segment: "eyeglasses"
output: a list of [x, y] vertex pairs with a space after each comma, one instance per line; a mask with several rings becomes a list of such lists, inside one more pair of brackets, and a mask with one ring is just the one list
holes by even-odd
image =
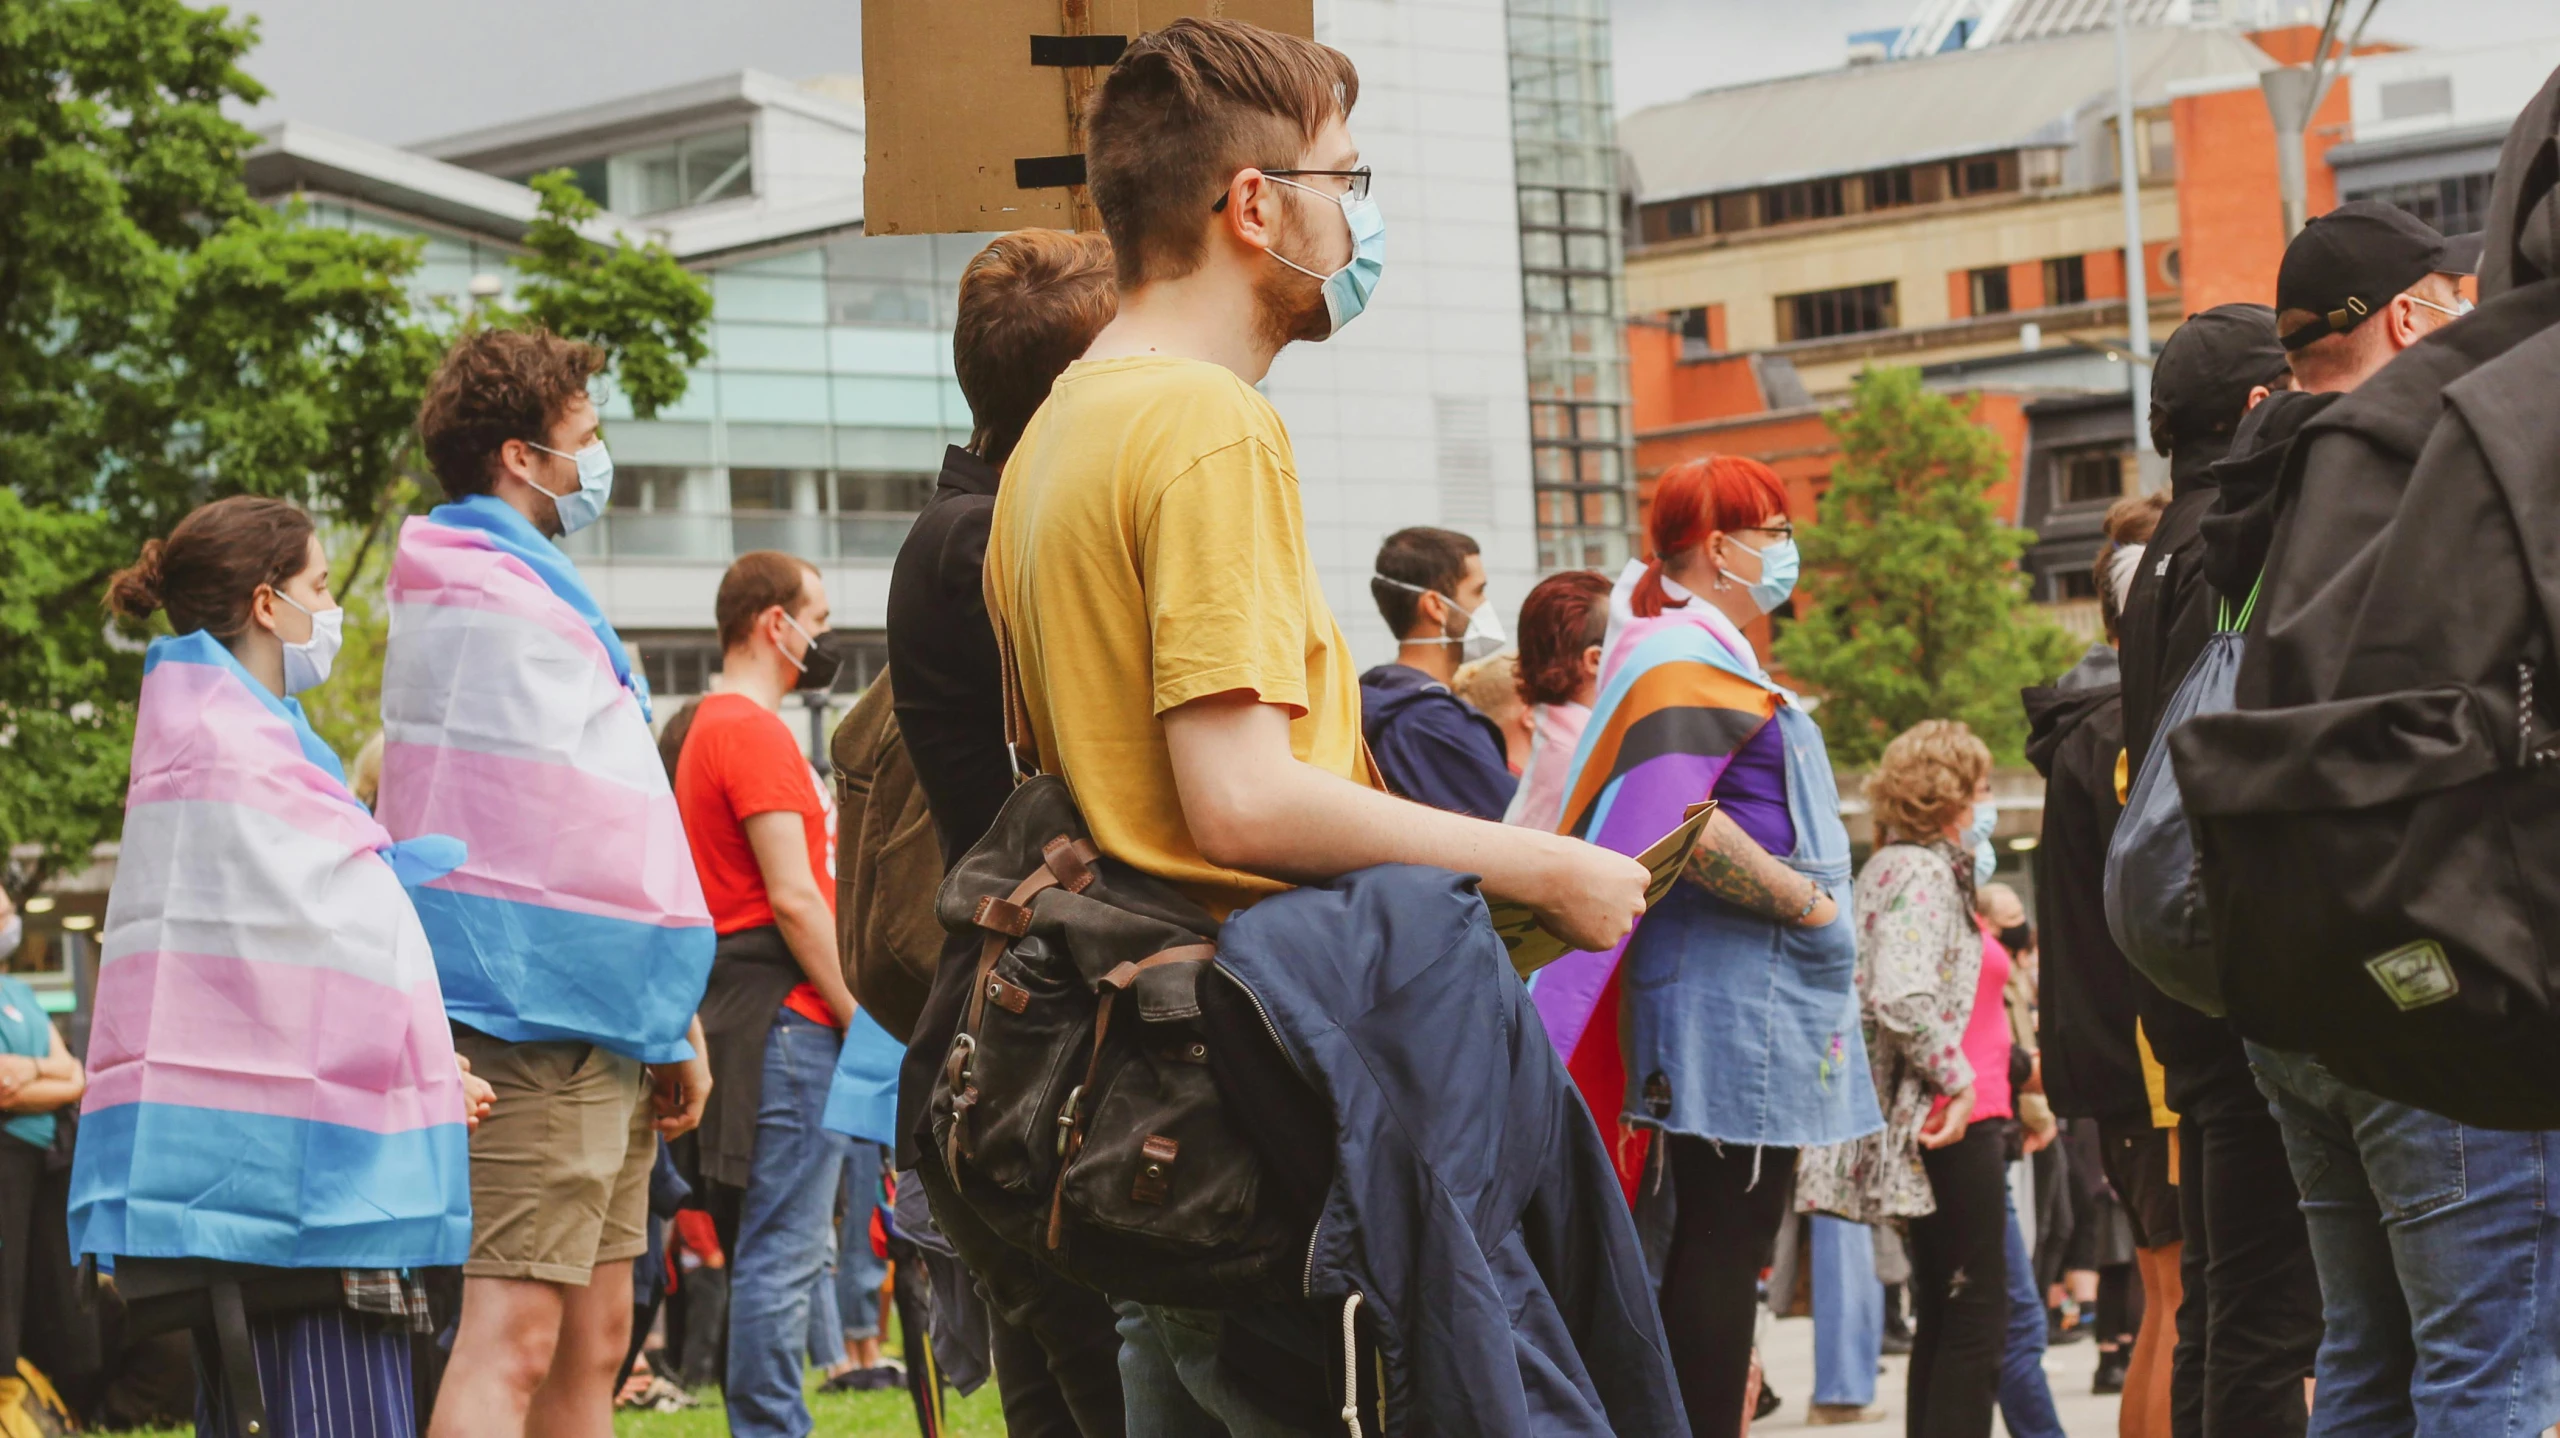
[[1743, 532], [1753, 532], [1773, 535], [1782, 540], [1791, 540], [1796, 536], [1792, 524], [1774, 526], [1748, 526], [1742, 527]]
[[[1327, 177], [1347, 180], [1346, 193], [1353, 199], [1365, 200], [1369, 195], [1372, 179], [1372, 167], [1362, 166], [1354, 170], [1278, 168], [1263, 169], [1258, 172], [1268, 177]], [[1222, 212], [1227, 203], [1227, 196], [1222, 194], [1212, 206], [1212, 212]]]

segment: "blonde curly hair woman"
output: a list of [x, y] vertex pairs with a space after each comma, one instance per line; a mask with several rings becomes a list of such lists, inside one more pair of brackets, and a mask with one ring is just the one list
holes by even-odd
[[[1990, 1431], [2007, 1316], [2003, 1163], [2009, 1103], [2005, 1025], [1971, 1025], [1986, 977], [2006, 978], [2006, 953], [1994, 962], [1973, 916], [1974, 864], [1967, 832], [1977, 803], [1988, 799], [1991, 756], [1982, 741], [1960, 722], [1930, 719], [1894, 738], [1864, 786], [1879, 845], [1855, 883], [1859, 944], [1856, 979], [1866, 1043], [1886, 1122], [1882, 1134], [1808, 1153], [1800, 1169], [1799, 1205], [1863, 1222], [1908, 1221], [1917, 1335], [1910, 1372], [1909, 1431], [1917, 1438], [1979, 1438]], [[1986, 1012], [1999, 1015], [1997, 981]]]

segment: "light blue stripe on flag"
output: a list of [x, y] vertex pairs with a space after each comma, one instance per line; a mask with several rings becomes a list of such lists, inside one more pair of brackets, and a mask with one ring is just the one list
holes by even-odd
[[281, 1267], [396, 1268], [457, 1265], [468, 1255], [470, 1228], [467, 1131], [459, 1122], [389, 1134], [293, 1118], [143, 1102], [84, 1113], [78, 1136], [84, 1159], [75, 1169], [69, 1216], [73, 1252], [163, 1258], [191, 1257]]
[[668, 927], [426, 887], [410, 892], [436, 956], [446, 1012], [455, 1020], [505, 1041], [584, 1040], [647, 1063], [671, 1062], [689, 1055], [686, 1033], [705, 988], [716, 937], [708, 924]]

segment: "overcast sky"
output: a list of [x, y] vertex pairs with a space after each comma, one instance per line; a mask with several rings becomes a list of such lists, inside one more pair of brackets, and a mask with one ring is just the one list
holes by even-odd
[[[374, 0], [234, 0], [235, 7], [261, 15], [263, 40], [246, 65], [274, 94], [252, 123], [290, 117], [387, 143], [406, 143], [749, 67], [797, 78], [860, 69], [859, 0], [731, 0], [714, 8], [692, 0], [443, 0], [432, 6]], [[1833, 67], [1843, 62], [1847, 34], [1903, 24], [1918, 8], [1915, 0], [1615, 0], [1616, 84], [1622, 111], [1718, 85]], [[2418, 44], [2463, 45], [2560, 35], [2560, 4], [2552, 0], [2384, 0], [2372, 33]]]

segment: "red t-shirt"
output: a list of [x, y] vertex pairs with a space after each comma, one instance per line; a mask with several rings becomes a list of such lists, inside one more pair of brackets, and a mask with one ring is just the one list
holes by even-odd
[[[834, 903], [834, 813], [827, 794], [786, 723], [777, 714], [741, 694], [713, 694], [699, 701], [677, 768], [674, 790], [715, 931], [724, 935], [775, 923], [775, 914], [744, 821], [757, 815], [785, 811], [802, 815], [813, 873], [832, 914]], [[814, 986], [804, 982], [791, 992], [786, 1007], [832, 1026], [833, 1014]]]

